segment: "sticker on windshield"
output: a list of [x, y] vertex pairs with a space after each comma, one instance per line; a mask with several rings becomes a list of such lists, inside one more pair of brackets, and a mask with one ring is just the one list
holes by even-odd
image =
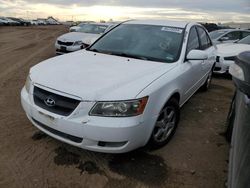
[[178, 28], [166, 27], [162, 27], [161, 30], [164, 31], [173, 32], [178, 33], [182, 33], [183, 29]]

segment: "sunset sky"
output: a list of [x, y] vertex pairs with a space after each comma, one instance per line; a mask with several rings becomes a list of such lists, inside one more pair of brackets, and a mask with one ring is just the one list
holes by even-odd
[[52, 16], [63, 21], [70, 20], [78, 21], [81, 20], [91, 20], [95, 21], [112, 19], [115, 20], [138, 19], [162, 19], [185, 20], [217, 22], [250, 22], [250, 0], [174, 0], [99, 0], [21, 0], [0, 0], [0, 16], [9, 16], [22, 17], [28, 19], [34, 19]]

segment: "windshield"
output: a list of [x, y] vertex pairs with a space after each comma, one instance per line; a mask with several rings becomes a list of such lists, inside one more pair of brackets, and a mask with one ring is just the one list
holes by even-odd
[[227, 30], [215, 30], [217, 31], [213, 31], [209, 33], [210, 36], [212, 40], [213, 40], [219, 37], [228, 32]]
[[86, 33], [99, 34], [104, 33], [108, 26], [104, 25], [99, 25], [93, 24], [95, 25], [90, 24], [86, 24], [82, 26], [78, 31], [79, 32]]
[[144, 25], [130, 24], [122, 24], [112, 30], [103, 37], [88, 49], [88, 50], [115, 55], [147, 60], [169, 63], [176, 62], [179, 58], [180, 50], [182, 46], [183, 33], [184, 33], [182, 28], [178, 28], [163, 26]]
[[244, 44], [250, 44], [250, 35], [238, 41], [237, 43]]
[[81, 23], [77, 26], [82, 27], [87, 24], [85, 23]]

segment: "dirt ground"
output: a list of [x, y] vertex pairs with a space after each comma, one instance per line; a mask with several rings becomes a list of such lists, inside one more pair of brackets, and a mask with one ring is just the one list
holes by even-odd
[[181, 187], [196, 188], [194, 187], [211, 188], [224, 187], [227, 176], [228, 154], [229, 146], [222, 135], [225, 128], [225, 122], [234, 87], [231, 80], [220, 77], [215, 78], [209, 92], [199, 92], [188, 101], [181, 110], [181, 120], [175, 136], [168, 145], [160, 149], [153, 151], [139, 150], [131, 153], [116, 155], [95, 153], [79, 149], [60, 142], [40, 132], [28, 121], [20, 104], [20, 91], [23, 86], [30, 67], [42, 61], [55, 55], [54, 43], [56, 38], [61, 34], [68, 31], [64, 26], [38, 26], [36, 27], [0, 27], [0, 105], [1, 109], [0, 114], [0, 187], [6, 188], [19, 187], [29, 188], [38, 187], [92, 187], [96, 188], [107, 187]]

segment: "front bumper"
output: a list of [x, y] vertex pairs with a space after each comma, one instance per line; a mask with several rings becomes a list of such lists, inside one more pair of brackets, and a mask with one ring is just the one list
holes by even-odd
[[223, 60], [219, 62], [216, 62], [216, 64], [213, 72], [219, 74], [221, 74], [228, 73], [230, 65], [231, 65], [235, 62], [233, 61], [227, 60]]
[[[94, 104], [94, 102], [81, 102], [74, 112], [69, 116], [66, 117], [51, 113], [35, 105], [33, 99], [33, 95], [28, 93], [24, 87], [21, 92], [21, 102], [24, 110], [27, 116], [32, 123], [34, 125], [39, 129], [54, 138], [74, 146], [93, 151], [108, 153], [122, 153], [130, 151], [143, 146], [147, 143], [151, 133], [150, 133], [153, 121], [144, 121], [142, 116], [123, 118], [114, 118], [102, 117], [88, 116], [88, 112]], [[81, 114], [87, 114], [85, 115], [79, 115]]]
[[72, 52], [77, 51], [82, 49], [82, 46], [80, 45], [74, 45], [70, 46], [60, 45], [57, 43], [55, 45], [57, 55], [58, 54], [63, 54]]

